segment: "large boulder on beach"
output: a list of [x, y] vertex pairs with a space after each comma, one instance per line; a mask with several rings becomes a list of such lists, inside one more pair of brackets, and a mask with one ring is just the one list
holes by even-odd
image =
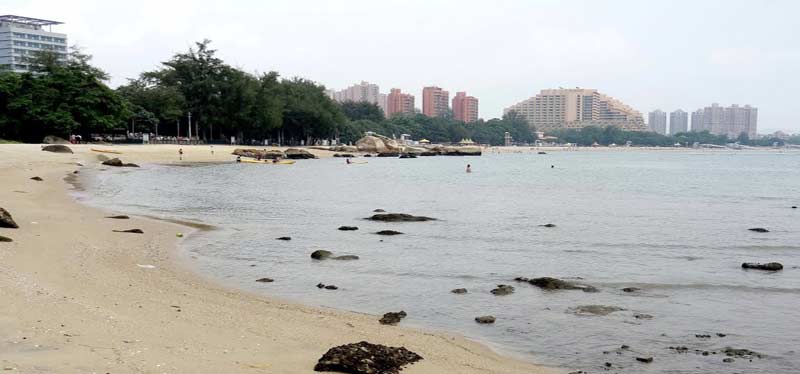
[[769, 263], [763, 263], [765, 264], [757, 263], [744, 263], [740, 266], [745, 269], [754, 269], [772, 271], [778, 271], [783, 269], [783, 264], [775, 262], [771, 262]]
[[398, 213], [379, 213], [367, 218], [368, 220], [386, 222], [415, 222], [432, 221], [437, 219], [423, 216], [416, 216], [408, 214]]
[[69, 141], [66, 140], [57, 136], [51, 135], [47, 135], [49, 136], [45, 136], [42, 142], [42, 143], [47, 144], [69, 144]]
[[450, 146], [448, 147], [441, 147], [437, 149], [439, 154], [445, 156], [480, 156], [482, 153], [482, 148], [475, 146]]
[[292, 148], [288, 148], [284, 153], [286, 158], [291, 159], [315, 159], [318, 157], [304, 149]]
[[589, 285], [572, 282], [550, 277], [544, 277], [529, 279], [521, 277], [514, 279], [521, 282], [526, 282], [537, 287], [547, 290], [581, 290], [585, 292], [597, 292], [598, 290], [594, 287]]
[[234, 155], [250, 158], [272, 159], [277, 158], [285, 158], [284, 153], [278, 150], [254, 149], [249, 149], [237, 148], [231, 153]]
[[124, 163], [118, 158], [114, 158], [109, 160], [102, 162], [103, 165], [117, 167], [140, 167], [136, 164], [130, 163]]
[[363, 152], [375, 153], [392, 152], [399, 152], [400, 148], [399, 144], [394, 140], [385, 139], [375, 136], [366, 136], [356, 141], [356, 147], [358, 151]]
[[68, 153], [72, 154], [73, 152], [68, 146], [60, 144], [53, 144], [51, 145], [46, 145], [41, 147], [42, 151], [52, 152], [57, 153]]
[[353, 153], [358, 152], [358, 147], [354, 146], [339, 145], [337, 146], [333, 146], [328, 149], [329, 150], [334, 152], [338, 152]]
[[0, 208], [0, 227], [7, 228], [20, 228], [17, 224], [13, 219], [11, 215], [8, 211], [1, 207]]
[[315, 371], [336, 372], [355, 374], [398, 374], [405, 365], [414, 363], [423, 359], [420, 355], [408, 350], [404, 347], [391, 347], [362, 341], [358, 343], [348, 344], [331, 348], [320, 358], [314, 368]]

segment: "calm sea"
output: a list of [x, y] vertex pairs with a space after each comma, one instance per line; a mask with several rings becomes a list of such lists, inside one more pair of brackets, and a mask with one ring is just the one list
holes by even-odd
[[[189, 167], [146, 165], [141, 170], [106, 170], [91, 177], [89, 203], [127, 213], [200, 221], [220, 228], [189, 238], [184, 245], [186, 256], [200, 271], [232, 285], [309, 304], [377, 314], [402, 310], [409, 314], [401, 325], [454, 331], [487, 343], [502, 352], [553, 366], [604, 373], [606, 361], [619, 373], [797, 373], [800, 368], [800, 209], [790, 209], [800, 203], [800, 153], [756, 152], [684, 152], [656, 151], [574, 152], [546, 154], [490, 154], [475, 158], [367, 159], [369, 164], [347, 165], [340, 159], [304, 160], [292, 166], [235, 164]], [[563, 291], [547, 292], [512, 280], [517, 276], [573, 278], [598, 287], [600, 292]], [[435, 222], [406, 223], [377, 223], [364, 220], [377, 208], [438, 218]], [[701, 355], [702, 351], [717, 352], [726, 347], [752, 349], [763, 357], [723, 362], [724, 354]], [[317, 249], [361, 256], [357, 261], [312, 261], [308, 254]], [[613, 306], [625, 309], [603, 316], [575, 315], [570, 309], [583, 305]], [[748, 262], [783, 262], [782, 272], [745, 271], [739, 265]], [[516, 293], [495, 297], [489, 291], [499, 284], [514, 285]], [[477, 325], [473, 317], [490, 314], [498, 317], [495, 325]], [[383, 238], [373, 233], [387, 228], [406, 234]], [[338, 285], [338, 291], [318, 290], [316, 283]], [[636, 363], [635, 357], [655, 357], [652, 364]], [[341, 225], [359, 226], [359, 231], [337, 231]], [[468, 288], [468, 295], [451, 294], [451, 288]], [[261, 277], [275, 278], [274, 284], [255, 283]], [[751, 227], [768, 227], [769, 233], [750, 232]], [[624, 287], [642, 288], [638, 293], [621, 292]], [[670, 347], [686, 346], [689, 353], [679, 353]], [[473, 174], [463, 172], [467, 163], [472, 163]], [[275, 237], [292, 236], [292, 241], [275, 241]], [[616, 352], [623, 343], [631, 350]], [[539, 227], [552, 222], [556, 228]]]

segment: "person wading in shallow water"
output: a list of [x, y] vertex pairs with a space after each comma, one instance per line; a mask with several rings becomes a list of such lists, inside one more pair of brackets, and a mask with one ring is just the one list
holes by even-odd
[[471, 167], [471, 166], [469, 163], [466, 168], [466, 173], [470, 173], [472, 172]]
[[183, 152], [182, 148], [179, 148], [178, 152], [179, 154], [179, 160], [183, 161], [182, 160]]

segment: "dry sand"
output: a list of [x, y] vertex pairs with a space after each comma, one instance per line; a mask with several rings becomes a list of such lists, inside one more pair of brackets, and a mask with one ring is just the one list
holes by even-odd
[[[379, 325], [375, 316], [308, 307], [222, 287], [196, 274], [176, 260], [177, 232], [191, 233], [193, 229], [178, 224], [135, 217], [127, 221], [103, 218], [111, 213], [80, 205], [66, 192], [71, 186], [63, 180], [75, 170], [98, 166], [97, 155], [86, 146], [72, 146], [76, 154], [43, 153], [38, 145], [0, 145], [0, 206], [11, 212], [20, 229], [0, 229], [0, 235], [12, 238], [14, 242], [0, 244], [0, 366], [9, 372], [47, 373], [310, 373], [318, 358], [331, 347], [362, 340], [393, 346], [404, 346], [424, 357], [423, 361], [407, 367], [403, 373], [549, 373], [554, 371], [496, 354], [484, 346], [456, 336]], [[122, 161], [144, 164], [177, 162], [177, 146], [150, 146], [98, 147], [121, 150]], [[214, 156], [208, 146], [184, 147], [186, 162], [233, 161], [229, 147], [215, 146]], [[141, 228], [145, 234], [114, 233], [113, 229]], [[45, 179], [41, 183], [28, 179], [34, 175]]]

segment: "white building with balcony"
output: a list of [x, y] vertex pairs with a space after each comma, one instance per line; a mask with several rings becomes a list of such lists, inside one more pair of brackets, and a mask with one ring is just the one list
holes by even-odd
[[66, 34], [51, 32], [52, 26], [62, 24], [61, 22], [10, 15], [1, 15], [0, 20], [0, 71], [7, 70], [22, 73], [30, 71], [30, 59], [38, 53], [43, 51], [56, 53], [66, 59], [67, 49], [67, 38]]

